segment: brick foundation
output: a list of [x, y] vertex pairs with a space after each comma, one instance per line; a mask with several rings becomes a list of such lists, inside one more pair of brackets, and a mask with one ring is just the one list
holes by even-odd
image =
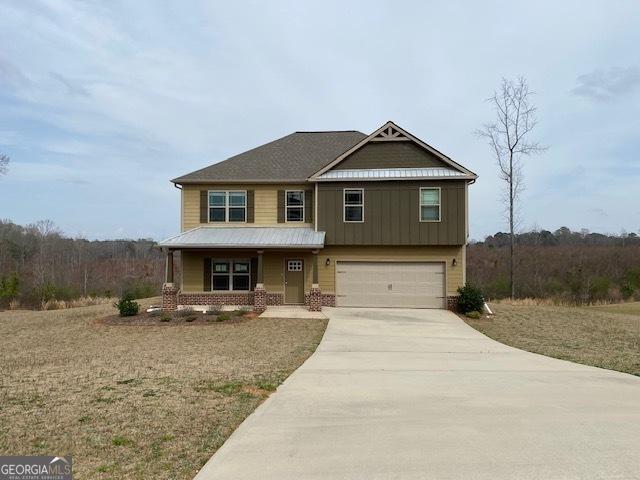
[[[321, 294], [321, 305], [324, 307], [335, 307], [335, 294], [329, 293], [330, 294], [322, 293]], [[310, 294], [306, 292], [305, 296], [304, 305], [309, 306], [309, 302]]]
[[322, 311], [322, 294], [320, 288], [315, 286], [310, 289], [308, 296], [309, 311]]
[[261, 313], [265, 311], [267, 307], [267, 293], [263, 286], [257, 286], [254, 291], [254, 312]]
[[284, 295], [280, 293], [268, 293], [267, 291], [266, 296], [266, 305], [269, 306], [274, 306], [283, 305], [284, 303]]
[[244, 292], [214, 293], [205, 292], [203, 293], [178, 293], [178, 305], [207, 305], [219, 307], [230, 305], [237, 305], [242, 306], [254, 304], [254, 292]]
[[177, 300], [178, 294], [178, 290], [173, 283], [165, 283], [162, 288], [162, 310], [172, 311], [176, 310], [178, 304]]
[[458, 307], [458, 296], [448, 296], [447, 299], [447, 308], [448, 310], [457, 311]]

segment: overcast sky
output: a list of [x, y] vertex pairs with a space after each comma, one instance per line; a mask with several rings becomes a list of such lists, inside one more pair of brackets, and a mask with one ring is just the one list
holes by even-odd
[[505, 77], [525, 76], [536, 95], [539, 125], [534, 137], [550, 149], [525, 161], [526, 190], [522, 196], [521, 226], [555, 229], [561, 226], [612, 233], [640, 231], [640, 1], [461, 2], [306, 2], [60, 1], [4, 0], [0, 6], [0, 151], [11, 155], [10, 174], [0, 179], [0, 216], [22, 224], [49, 218], [70, 235], [91, 238], [149, 237], [161, 240], [179, 230], [179, 193], [168, 180], [298, 130], [355, 129], [369, 133], [390, 119], [480, 175], [471, 189], [471, 237], [478, 239], [505, 228], [495, 162], [486, 143], [472, 132], [493, 117], [486, 99]]

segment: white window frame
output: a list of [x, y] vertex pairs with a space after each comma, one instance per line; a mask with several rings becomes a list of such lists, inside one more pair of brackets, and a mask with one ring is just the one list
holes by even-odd
[[[229, 292], [233, 291], [240, 292], [251, 292], [251, 259], [243, 258], [237, 258], [233, 259], [225, 258], [216, 258], [211, 260], [211, 292]], [[249, 287], [248, 290], [233, 290], [233, 275], [240, 275], [247, 276], [249, 281], [248, 283]], [[229, 289], [225, 290], [213, 290], [213, 276], [227, 276], [229, 281]], [[249, 268], [248, 273], [234, 273], [234, 266], [235, 262], [247, 262]], [[214, 269], [214, 265], [216, 262], [221, 263], [227, 263], [229, 267], [227, 274], [216, 273]]]
[[[364, 223], [365, 217], [365, 213], [364, 206], [365, 202], [364, 193], [364, 188], [343, 188], [343, 223]], [[358, 221], [359, 220], [346, 220], [346, 206], [353, 207], [362, 207], [362, 219]], [[346, 205], [346, 191], [361, 191], [361, 204], [352, 204]]]
[[[207, 217], [208, 223], [216, 224], [227, 223], [239, 224], [243, 223], [247, 223], [248, 194], [247, 190], [215, 190], [208, 190], [207, 195]], [[225, 221], [211, 221], [210, 209], [214, 208], [224, 208], [222, 207], [215, 207], [210, 205], [210, 197], [211, 193], [221, 193], [225, 194]], [[229, 221], [229, 208], [244, 208], [244, 221]], [[244, 193], [245, 202], [244, 207], [236, 206], [231, 206], [229, 201], [231, 193]]]
[[[293, 190], [285, 190], [285, 223], [305, 223], [305, 207], [306, 193], [304, 190], [297, 189]], [[302, 205], [295, 205], [289, 206], [287, 203], [288, 197], [288, 193], [297, 193], [302, 193]], [[288, 219], [288, 210], [291, 208], [302, 208], [302, 220], [290, 221]]]
[[[419, 200], [418, 211], [419, 221], [422, 223], [436, 223], [441, 222], [441, 210], [442, 206], [441, 187], [420, 187], [419, 192]], [[429, 205], [425, 204], [423, 205], [422, 200], [422, 190], [438, 190], [438, 220], [426, 220], [422, 218], [422, 207], [425, 206], [430, 206], [432, 207], [436, 205]]]

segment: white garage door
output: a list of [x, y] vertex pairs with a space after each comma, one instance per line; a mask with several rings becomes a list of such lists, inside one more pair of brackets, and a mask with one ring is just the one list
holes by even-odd
[[338, 261], [336, 268], [336, 306], [369, 307], [445, 308], [445, 286], [444, 263], [412, 262], [364, 262]]

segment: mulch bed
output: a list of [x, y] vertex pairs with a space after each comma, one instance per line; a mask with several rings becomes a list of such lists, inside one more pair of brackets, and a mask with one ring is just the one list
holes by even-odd
[[237, 324], [256, 317], [258, 315], [253, 312], [242, 313], [230, 311], [231, 312], [220, 312], [229, 318], [225, 320], [218, 320], [218, 315], [206, 314], [199, 312], [193, 312], [188, 316], [174, 312], [173, 313], [155, 312], [152, 313], [142, 312], [135, 316], [123, 317], [117, 315], [111, 315], [97, 320], [96, 323], [102, 325], [147, 326], [206, 325]]

